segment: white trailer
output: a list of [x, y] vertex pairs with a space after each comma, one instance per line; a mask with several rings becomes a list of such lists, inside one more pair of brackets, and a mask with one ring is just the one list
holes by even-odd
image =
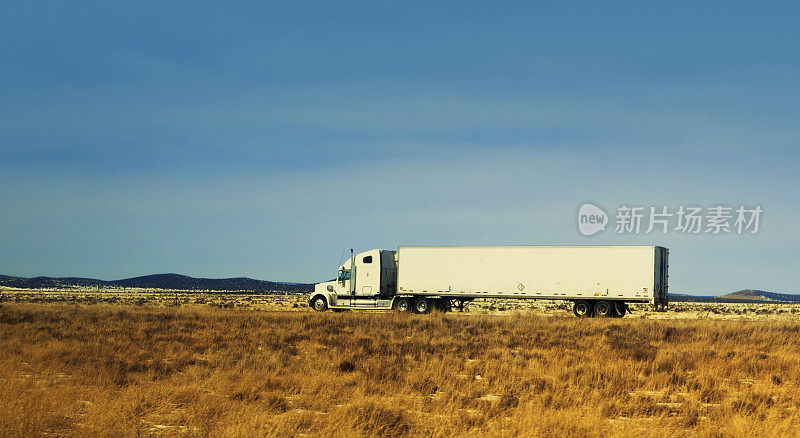
[[650, 303], [663, 308], [668, 303], [668, 249], [658, 246], [402, 246], [395, 251], [377, 249], [354, 255], [340, 267], [336, 280], [317, 284], [308, 302], [315, 310], [338, 309], [393, 309], [405, 312], [427, 313], [433, 309], [448, 311], [455, 307], [462, 310], [465, 304], [477, 298], [546, 299], [572, 301], [575, 316], [624, 316], [630, 302]]

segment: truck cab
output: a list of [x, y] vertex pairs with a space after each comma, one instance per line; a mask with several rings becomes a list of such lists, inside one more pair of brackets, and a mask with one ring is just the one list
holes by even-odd
[[360, 308], [391, 308], [393, 297], [396, 291], [397, 266], [396, 259], [396, 251], [373, 249], [353, 256], [340, 266], [337, 272], [335, 280], [316, 284], [314, 292], [309, 301], [310, 306], [316, 310]]

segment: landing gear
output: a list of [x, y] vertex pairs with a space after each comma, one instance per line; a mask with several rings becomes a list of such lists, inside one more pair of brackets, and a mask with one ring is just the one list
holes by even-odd
[[627, 305], [626, 303], [617, 301], [618, 302], [614, 302], [614, 312], [612, 316], [613, 317], [621, 318], [624, 317], [627, 312]]
[[460, 312], [463, 312], [466, 307], [468, 303], [472, 301], [471, 299], [459, 298], [454, 299], [449, 299], [445, 301], [445, 305], [449, 304], [449, 308], [448, 311], [455, 311], [456, 309]]

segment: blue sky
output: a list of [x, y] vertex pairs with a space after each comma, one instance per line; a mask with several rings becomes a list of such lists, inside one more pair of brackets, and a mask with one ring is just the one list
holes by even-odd
[[[788, 2], [756, 5], [735, 2], [670, 4], [608, 3], [393, 2], [173, 3], [3, 2], [0, 11], [0, 189], [0, 273], [15, 275], [91, 276], [107, 280], [167, 271], [205, 277], [247, 276], [278, 281], [322, 281], [332, 277], [343, 250], [432, 244], [665, 245], [671, 248], [671, 291], [713, 295], [749, 287], [797, 294], [800, 289], [800, 41], [798, 7]], [[764, 212], [756, 235], [616, 234], [611, 230], [589, 238], [578, 234], [575, 217], [579, 205], [589, 200], [613, 215], [617, 206], [760, 205]]]

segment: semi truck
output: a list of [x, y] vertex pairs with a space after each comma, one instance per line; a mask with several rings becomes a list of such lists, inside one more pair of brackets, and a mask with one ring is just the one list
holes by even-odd
[[393, 310], [423, 314], [436, 310], [442, 311], [463, 310], [466, 303], [479, 298], [516, 299], [542, 299], [571, 301], [574, 314], [578, 317], [623, 317], [629, 310], [628, 303], [649, 303], [663, 310], [668, 302], [668, 249], [660, 246], [399, 246], [396, 251], [376, 249], [351, 255], [339, 268], [335, 280], [318, 283], [309, 297], [309, 305], [316, 311], [351, 309]]

